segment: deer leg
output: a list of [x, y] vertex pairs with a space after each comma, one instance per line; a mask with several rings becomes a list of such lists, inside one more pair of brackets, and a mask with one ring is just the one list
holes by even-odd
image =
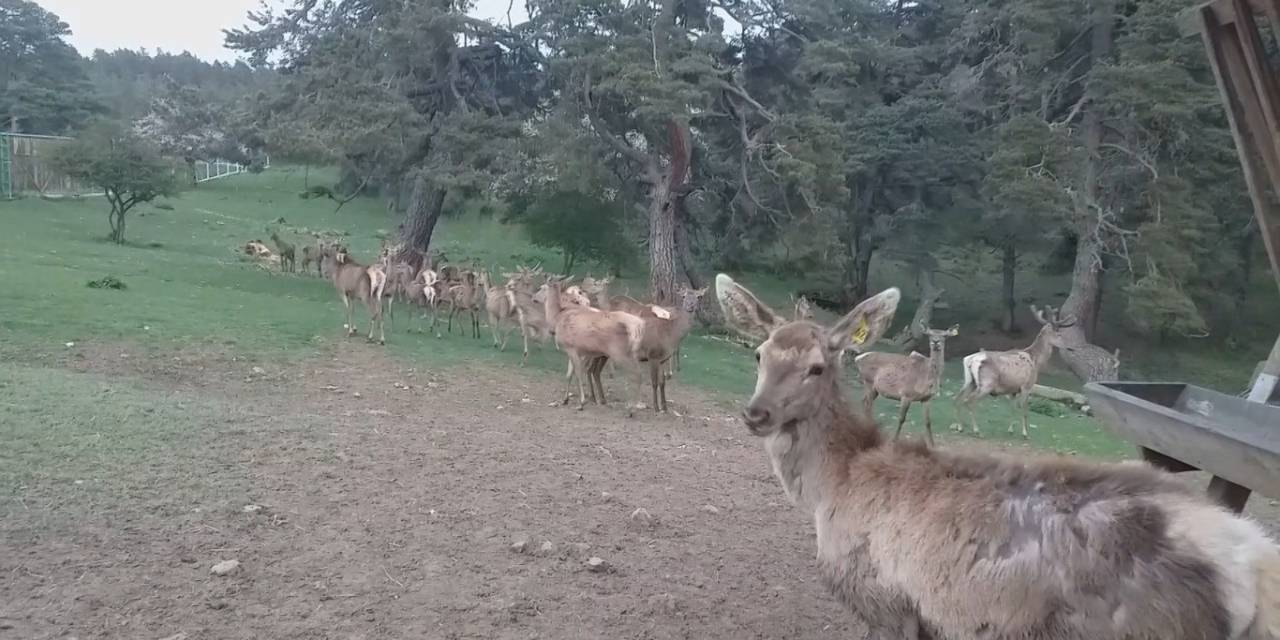
[[900, 404], [897, 422], [897, 428], [894, 437], [895, 441], [899, 438], [908, 412], [911, 401], [905, 397], [900, 399]]
[[934, 440], [931, 421], [931, 400], [926, 400], [922, 403], [923, 407], [923, 414], [925, 425], [927, 442], [930, 447], [934, 447]]
[[353, 324], [353, 313], [352, 306], [349, 294], [343, 292], [342, 297], [345, 309], [345, 313], [348, 337], [355, 335], [357, 331], [356, 327]]
[[665, 393], [665, 389], [667, 380], [666, 376], [659, 376], [659, 385], [658, 389], [662, 412], [667, 412], [668, 410], [667, 401]]
[[863, 397], [864, 412], [868, 418], [874, 418], [873, 405], [878, 396], [878, 392], [875, 390], [874, 385], [869, 386], [864, 386], [864, 399]]
[[591, 373], [592, 379], [599, 393], [598, 403], [602, 405], [607, 405], [607, 400], [601, 378], [601, 373], [604, 367], [609, 361], [606, 357], [598, 357], [593, 362], [591, 366]]
[[661, 361], [652, 361], [649, 363], [650, 375], [650, 382], [653, 408], [656, 414], [661, 411], [658, 394], [659, 380], [663, 375], [663, 367]]
[[1025, 439], [1029, 439], [1028, 431], [1029, 407], [1030, 389], [1025, 389], [1020, 394], [1019, 401], [1020, 399], [1022, 422], [1022, 437]]

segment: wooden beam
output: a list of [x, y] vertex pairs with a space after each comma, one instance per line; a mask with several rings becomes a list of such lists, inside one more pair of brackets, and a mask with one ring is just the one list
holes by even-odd
[[[1276, 136], [1267, 128], [1266, 119], [1260, 114], [1261, 106], [1250, 84], [1238, 40], [1233, 33], [1218, 22], [1218, 14], [1207, 5], [1201, 8], [1202, 35], [1209, 61], [1221, 94], [1250, 197], [1278, 286], [1280, 286], [1280, 219], [1271, 206], [1263, 181], [1269, 178], [1273, 191], [1280, 185], [1280, 161], [1276, 149]], [[1258, 166], [1257, 157], [1261, 157], [1266, 169]]]

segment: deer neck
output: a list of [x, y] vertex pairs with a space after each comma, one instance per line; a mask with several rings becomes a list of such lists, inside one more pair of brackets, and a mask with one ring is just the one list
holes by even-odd
[[881, 437], [875, 425], [859, 419], [843, 400], [837, 383], [831, 379], [827, 399], [811, 417], [794, 423], [766, 438], [765, 447], [770, 457], [772, 468], [790, 502], [806, 510], [816, 509], [826, 501], [829, 493], [827, 486], [831, 479], [847, 472], [847, 466], [862, 452], [880, 445]]
[[935, 345], [932, 341], [930, 344], [929, 369], [929, 376], [930, 390], [932, 395], [936, 395], [940, 388], [940, 383], [942, 376], [942, 371], [945, 364], [944, 358], [945, 352], [945, 343], [939, 343]]
[[548, 288], [544, 303], [544, 315], [548, 325], [555, 325], [562, 308], [560, 297], [561, 292], [559, 288]]
[[1053, 346], [1050, 340], [1050, 334], [1051, 330], [1048, 326], [1044, 326], [1040, 331], [1031, 345], [1025, 350], [1030, 356], [1038, 369], [1042, 368], [1047, 362], [1052, 354]]

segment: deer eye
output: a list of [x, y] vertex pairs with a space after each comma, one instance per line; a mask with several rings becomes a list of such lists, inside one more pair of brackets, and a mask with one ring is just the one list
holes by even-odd
[[755, 353], [755, 359], [758, 364], [761, 360], [761, 355], [758, 351], [756, 352]]
[[808, 371], [808, 375], [813, 377], [821, 376], [824, 372], [826, 368], [822, 365], [812, 365]]

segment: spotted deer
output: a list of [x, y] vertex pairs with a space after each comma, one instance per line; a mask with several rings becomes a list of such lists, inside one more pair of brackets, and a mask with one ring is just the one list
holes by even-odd
[[1256, 640], [1280, 638], [1280, 552], [1258, 525], [1209, 502], [1202, 494], [1145, 464], [1096, 464], [1064, 458], [1022, 459], [986, 454], [941, 452], [911, 441], [888, 442], [871, 419], [847, 403], [840, 390], [840, 354], [847, 348], [863, 351], [883, 335], [901, 298], [898, 288], [890, 288], [862, 302], [832, 326], [786, 321], [723, 273], [715, 281], [726, 316], [767, 336], [756, 350], [757, 380], [741, 417], [750, 433], [762, 439], [774, 472], [787, 497], [814, 520], [820, 574], [837, 598], [868, 624], [872, 640], [979, 640], [1194, 639]]

